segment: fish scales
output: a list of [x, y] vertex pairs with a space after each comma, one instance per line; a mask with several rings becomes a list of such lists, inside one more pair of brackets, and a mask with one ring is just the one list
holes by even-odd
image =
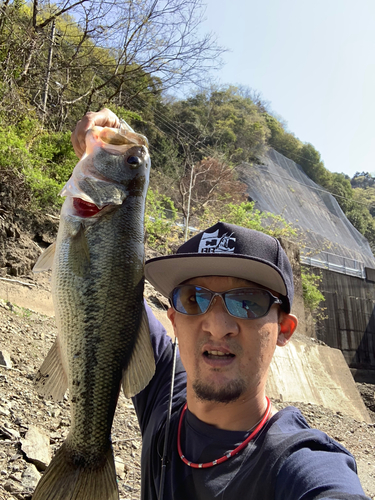
[[[33, 496], [33, 500], [97, 500], [117, 499], [118, 495], [110, 434], [121, 383], [127, 396], [133, 395], [144, 387], [152, 377], [155, 367], [143, 303], [144, 267], [144, 239], [143, 218], [149, 171], [148, 152], [141, 138], [139, 146], [130, 145], [113, 131], [98, 128], [88, 136], [88, 156], [77, 165], [63, 193], [69, 195], [63, 207], [53, 260], [52, 285], [58, 333], [56, 343], [38, 373], [37, 384], [42, 393], [58, 398], [65, 392], [63, 383], [68, 384], [71, 410], [71, 428], [66, 440], [48, 467]], [[116, 146], [103, 142], [112, 134], [115, 138]]]
[[[122, 212], [130, 209], [126, 200], [123, 205], [113, 217], [108, 216], [90, 228], [86, 235], [90, 252], [90, 269], [89, 276], [76, 276], [74, 282], [65, 278], [70, 261], [63, 256], [57, 261], [56, 272], [56, 289], [61, 290], [58, 314], [62, 332], [66, 332], [66, 343], [71, 373], [75, 374], [69, 389], [72, 408], [72, 431], [69, 441], [74, 440], [76, 448], [87, 448], [94, 453], [102, 454], [102, 446], [107, 447], [112, 421], [108, 419], [107, 414], [113, 416], [123, 369], [126, 365], [135, 342], [135, 334], [128, 333], [138, 331], [143, 304], [143, 241], [132, 241], [133, 228], [127, 224], [128, 234], [115, 227], [122, 223]], [[126, 250], [130, 247], [137, 248], [135, 252]], [[134, 287], [130, 288], [127, 283], [135, 283]], [[79, 337], [74, 333], [78, 331], [83, 332]], [[60, 283], [60, 276], [65, 277]], [[131, 261], [133, 266], [127, 265]]]

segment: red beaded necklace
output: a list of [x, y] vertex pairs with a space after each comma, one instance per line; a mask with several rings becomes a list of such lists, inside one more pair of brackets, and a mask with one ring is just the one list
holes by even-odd
[[182, 452], [181, 445], [181, 430], [183, 417], [186, 411], [187, 407], [187, 402], [184, 406], [180, 417], [178, 429], [177, 444], [178, 452], [181, 459], [185, 464], [193, 468], [208, 468], [213, 466], [224, 462], [238, 453], [256, 436], [263, 427], [267, 421], [269, 417], [271, 409], [271, 403], [268, 397], [266, 396], [267, 403], [267, 407], [265, 413], [263, 417], [259, 423], [252, 432], [240, 445], [230, 452], [218, 459], [211, 462], [198, 464], [188, 461], [185, 457]]

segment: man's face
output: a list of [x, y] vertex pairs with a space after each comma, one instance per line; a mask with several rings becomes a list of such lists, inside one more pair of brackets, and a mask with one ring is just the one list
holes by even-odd
[[[205, 314], [198, 316], [187, 316], [169, 309], [168, 314], [179, 342], [180, 355], [187, 374], [188, 396], [191, 388], [197, 398], [204, 401], [214, 401], [223, 403], [255, 397], [258, 392], [264, 390], [270, 363], [277, 343], [281, 345], [286, 343], [294, 329], [289, 335], [284, 324], [286, 318], [295, 318], [279, 311], [277, 305], [272, 306], [267, 316], [257, 319], [240, 319], [229, 315], [221, 298], [216, 296], [213, 303]], [[216, 292], [222, 292], [239, 287], [257, 287], [257, 285], [241, 279], [229, 277], [210, 276], [191, 279], [188, 283], [204, 287]]]

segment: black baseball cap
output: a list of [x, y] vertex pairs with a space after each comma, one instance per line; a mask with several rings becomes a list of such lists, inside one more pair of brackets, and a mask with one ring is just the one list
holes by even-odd
[[285, 252], [277, 239], [261, 232], [222, 222], [218, 223], [193, 237], [179, 247], [176, 254], [150, 259], [145, 264], [145, 277], [159, 292], [168, 297], [176, 286], [189, 279], [204, 276], [226, 276], [235, 277], [251, 281], [279, 293], [283, 302], [283, 310], [290, 313], [294, 293], [293, 276], [291, 265]]

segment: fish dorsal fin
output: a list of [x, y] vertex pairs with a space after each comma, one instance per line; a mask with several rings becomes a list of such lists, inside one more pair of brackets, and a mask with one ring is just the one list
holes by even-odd
[[56, 401], [61, 401], [68, 387], [68, 378], [64, 366], [62, 357], [63, 357], [62, 351], [58, 336], [55, 342], [48, 353], [42, 365], [37, 372], [35, 380], [37, 390], [42, 395], [46, 397], [51, 397]]
[[49, 246], [39, 257], [37, 261], [32, 270], [34, 273], [46, 271], [50, 270], [52, 267], [53, 262], [56, 248], [56, 242], [55, 242]]
[[148, 320], [145, 308], [143, 306], [143, 312], [137, 340], [129, 363], [123, 374], [123, 381], [122, 381], [124, 393], [127, 398], [133, 397], [146, 387], [155, 373], [155, 362], [153, 349], [151, 344]]

